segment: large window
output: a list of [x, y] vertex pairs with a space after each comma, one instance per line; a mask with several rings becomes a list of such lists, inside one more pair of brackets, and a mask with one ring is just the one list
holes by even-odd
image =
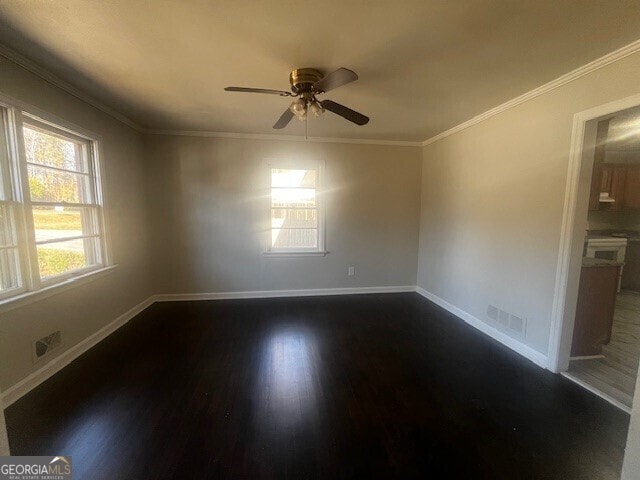
[[35, 291], [54, 284], [64, 282], [107, 265], [101, 189], [95, 139], [47, 122], [10, 106], [0, 107], [0, 300], [29, 291]]
[[320, 168], [279, 168], [275, 166], [270, 166], [271, 195], [270, 236], [267, 251], [273, 253], [320, 253], [324, 252], [323, 229], [323, 217], [318, 192]]

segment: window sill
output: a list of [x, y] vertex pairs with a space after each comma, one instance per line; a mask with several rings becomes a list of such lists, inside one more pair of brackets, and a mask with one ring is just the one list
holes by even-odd
[[273, 252], [268, 250], [267, 252], [263, 252], [263, 256], [268, 257], [324, 257], [330, 252], [326, 251], [307, 251], [309, 252], [301, 251], [294, 251], [290, 252], [282, 251], [277, 251]]
[[44, 299], [63, 292], [75, 287], [82, 285], [103, 277], [113, 272], [117, 267], [117, 265], [111, 265], [74, 277], [68, 279], [59, 283], [45, 287], [35, 291], [24, 292], [12, 297], [7, 298], [0, 301], [0, 312], [4, 312], [43, 300]]

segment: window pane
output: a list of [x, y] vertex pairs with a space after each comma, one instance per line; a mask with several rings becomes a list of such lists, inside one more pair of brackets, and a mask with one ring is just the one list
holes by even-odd
[[8, 290], [19, 288], [21, 286], [18, 274], [18, 253], [17, 248], [7, 248], [3, 249], [0, 249], [0, 292], [4, 292]]
[[315, 189], [299, 188], [272, 188], [272, 207], [296, 208], [312, 208], [316, 207], [316, 194]]
[[318, 248], [317, 239], [317, 229], [272, 229], [272, 248]]
[[317, 210], [313, 209], [272, 209], [272, 228], [291, 228], [295, 227], [316, 228], [317, 226]]
[[23, 130], [24, 139], [27, 162], [40, 164], [58, 168], [82, 172], [88, 171], [85, 159], [82, 153], [83, 145], [80, 143], [65, 139], [25, 126]]
[[38, 242], [61, 238], [97, 234], [96, 221], [96, 213], [94, 209], [88, 208], [83, 208], [57, 206], [53, 207], [33, 207], [33, 215], [36, 237], [36, 241]]
[[271, 169], [271, 187], [316, 187], [316, 170], [303, 170], [281, 169]]
[[318, 249], [318, 216], [316, 191], [318, 176], [317, 170], [293, 169], [275, 169], [271, 170], [271, 235], [271, 248], [278, 249]]
[[17, 244], [15, 236], [15, 232], [14, 225], [11, 208], [7, 205], [0, 205], [0, 247], [5, 246], [13, 246]]
[[11, 191], [11, 185], [9, 173], [9, 158], [8, 154], [9, 150], [8, 141], [6, 133], [5, 108], [0, 108], [0, 201], [5, 200], [9, 200], [12, 198]]
[[29, 180], [29, 185], [32, 201], [83, 203], [91, 203], [88, 193], [88, 182], [89, 178], [87, 175], [56, 171], [41, 167], [30, 165], [28, 166]]
[[44, 244], [37, 246], [38, 260], [40, 275], [42, 279], [100, 263], [96, 253], [98, 244], [95, 238], [79, 239]]

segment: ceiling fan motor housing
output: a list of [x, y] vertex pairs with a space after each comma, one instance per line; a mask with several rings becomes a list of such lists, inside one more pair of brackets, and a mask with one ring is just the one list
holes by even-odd
[[292, 91], [296, 94], [311, 92], [313, 84], [317, 82], [323, 78], [323, 75], [317, 70], [309, 68], [294, 69], [290, 74], [290, 80]]
[[369, 121], [368, 117], [354, 110], [327, 99], [320, 101], [316, 100], [316, 95], [324, 93], [357, 80], [359, 76], [353, 71], [343, 67], [324, 76], [319, 70], [312, 68], [302, 68], [291, 70], [290, 75], [291, 92], [279, 90], [230, 86], [225, 88], [226, 91], [277, 95], [283, 97], [294, 97], [295, 99], [280, 117], [273, 127], [275, 129], [283, 129], [295, 117], [302, 120], [306, 119], [308, 113], [315, 117], [320, 115], [327, 110], [357, 125], [366, 125]]

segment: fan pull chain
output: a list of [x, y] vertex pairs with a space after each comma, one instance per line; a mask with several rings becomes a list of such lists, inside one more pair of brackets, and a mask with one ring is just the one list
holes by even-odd
[[305, 118], [305, 140], [308, 140], [308, 115], [306, 115]]

